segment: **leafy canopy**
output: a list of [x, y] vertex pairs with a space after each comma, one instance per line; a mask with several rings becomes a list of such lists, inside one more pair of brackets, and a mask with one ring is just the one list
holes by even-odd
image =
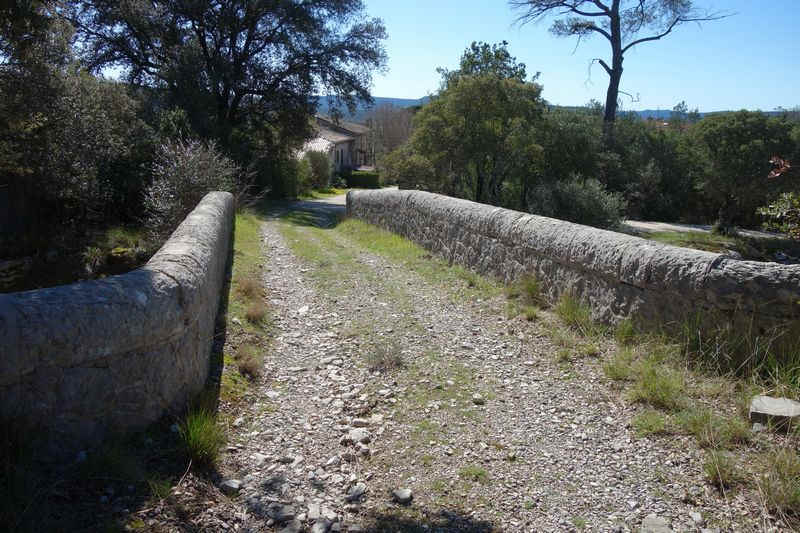
[[73, 3], [69, 18], [77, 29], [82, 57], [94, 72], [111, 65], [124, 68], [130, 82], [168, 89], [184, 108], [214, 109], [212, 122], [222, 140], [252, 112], [273, 120], [292, 111], [303, 115], [311, 112], [310, 96], [319, 92], [330, 94], [335, 102], [353, 108], [358, 100], [370, 100], [369, 90], [372, 72], [385, 66], [386, 55], [382, 45], [386, 32], [381, 20], [366, 17], [362, 0], [126, 0], [81, 0]]

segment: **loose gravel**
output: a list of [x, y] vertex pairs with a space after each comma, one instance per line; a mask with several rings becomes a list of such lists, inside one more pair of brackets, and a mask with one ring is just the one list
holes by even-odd
[[[601, 340], [600, 357], [557, 358], [548, 315], [535, 322], [505, 317], [505, 297], [467, 298], [369, 252], [335, 231], [296, 227], [308, 242], [327, 247], [328, 259], [301, 260], [293, 251], [277, 220], [264, 223], [265, 286], [276, 335], [266, 355], [264, 376], [253, 401], [239, 410], [221, 469], [241, 485], [230, 496], [239, 507], [227, 526], [240, 531], [639, 531], [649, 523], [666, 524], [675, 531], [762, 531], [760, 504], [743, 493], [724, 496], [705, 482], [702, 471], [703, 454], [692, 438], [681, 435], [638, 439], [627, 425], [640, 407], [631, 406], [602, 374], [601, 361], [611, 341]], [[352, 259], [336, 279], [319, 275], [322, 268], [344, 254]]]

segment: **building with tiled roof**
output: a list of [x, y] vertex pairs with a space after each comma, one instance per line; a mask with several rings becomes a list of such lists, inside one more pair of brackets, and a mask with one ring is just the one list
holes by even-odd
[[299, 157], [303, 157], [308, 151], [315, 151], [327, 153], [335, 172], [339, 172], [364, 166], [370, 166], [374, 164], [374, 154], [370, 148], [369, 137], [369, 128], [365, 125], [344, 121], [336, 121], [328, 117], [316, 115], [315, 136], [305, 144], [299, 153]]

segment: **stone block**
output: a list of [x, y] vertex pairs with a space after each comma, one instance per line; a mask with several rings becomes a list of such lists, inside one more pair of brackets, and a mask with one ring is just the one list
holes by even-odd
[[759, 395], [754, 397], [751, 401], [749, 413], [749, 418], [752, 423], [758, 423], [776, 429], [786, 429], [790, 427], [794, 427], [800, 420], [800, 403], [787, 398], [777, 398], [763, 395]]

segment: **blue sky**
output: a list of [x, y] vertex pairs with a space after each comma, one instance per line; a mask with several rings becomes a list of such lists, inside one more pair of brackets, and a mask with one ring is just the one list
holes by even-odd
[[[779, 106], [790, 108], [800, 105], [800, 0], [695, 0], [696, 7], [735, 12], [733, 16], [719, 21], [684, 25], [662, 40], [633, 47], [626, 55], [621, 89], [639, 97], [638, 103], [623, 96], [623, 109], [669, 109], [682, 100], [702, 111], [749, 109], [771, 110]], [[609, 45], [600, 35], [584, 41], [575, 51], [575, 39], [557, 38], [549, 34], [549, 21], [519, 27], [514, 24], [515, 14], [504, 0], [437, 0], [431, 1], [365, 0], [367, 12], [384, 20], [389, 37], [386, 43], [389, 72], [375, 76], [372, 95], [385, 97], [418, 98], [437, 90], [439, 78], [435, 70], [440, 66], [455, 68], [463, 51], [473, 40], [493, 43], [506, 40], [511, 53], [527, 65], [529, 75], [541, 70], [540, 82], [544, 85], [544, 97], [553, 104], [582, 106], [592, 98], [604, 102], [608, 75], [596, 64], [589, 75], [588, 65], [593, 57], [609, 57]]]

